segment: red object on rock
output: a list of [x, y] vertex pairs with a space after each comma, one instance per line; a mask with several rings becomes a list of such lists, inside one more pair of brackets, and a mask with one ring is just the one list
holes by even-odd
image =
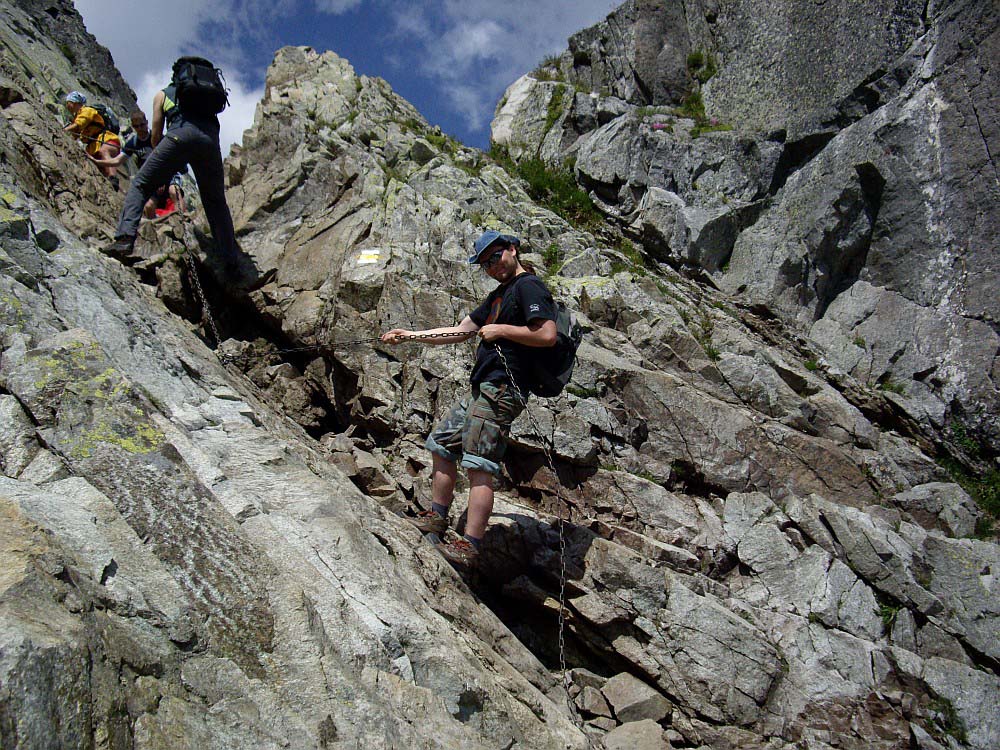
[[166, 216], [176, 211], [176, 207], [172, 198], [168, 197], [163, 208], [156, 208], [155, 210], [157, 219], [158, 218]]

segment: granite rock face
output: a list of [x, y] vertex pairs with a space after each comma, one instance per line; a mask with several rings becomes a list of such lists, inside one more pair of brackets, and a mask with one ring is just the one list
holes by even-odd
[[[186, 216], [143, 226], [132, 269], [98, 254], [95, 239], [114, 225], [111, 207], [84, 222], [32, 177], [76, 155], [27, 138], [3, 149], [3, 253], [0, 260], [0, 742], [5, 747], [522, 748], [625, 747], [909, 748], [915, 743], [988, 749], [996, 744], [997, 663], [997, 544], [966, 538], [982, 514], [930, 457], [941, 436], [895, 408], [895, 400], [850, 374], [815, 365], [814, 344], [779, 319], [663, 267], [644, 268], [611, 225], [584, 232], [530, 199], [521, 183], [486, 156], [443, 136], [380, 80], [356, 76], [348, 61], [304, 47], [278, 51], [252, 129], [228, 164], [229, 200], [255, 284], [244, 293], [219, 276], [199, 227]], [[515, 424], [478, 575], [460, 578], [398, 513], [428, 506], [430, 462], [422, 438], [466, 386], [473, 351], [458, 347], [383, 346], [370, 340], [389, 327], [422, 328], [459, 321], [492, 285], [465, 261], [470, 242], [487, 226], [515, 232], [557, 296], [577, 310], [587, 332], [572, 383], [560, 398], [534, 401]], [[776, 142], [749, 137], [732, 143], [712, 178], [692, 163], [708, 157], [697, 138], [660, 157], [658, 173], [676, 175], [678, 201], [712, 179], [751, 212], [773, 180]], [[42, 106], [22, 87], [23, 107], [0, 111], [29, 125]], [[560, 569], [565, 561], [565, 649], [558, 648]], [[709, 240], [719, 223], [693, 214], [683, 219]], [[466, 488], [462, 484], [450, 520], [460, 529]], [[208, 306], [194, 292], [191, 260]]]
[[[516, 160], [537, 157], [554, 166], [573, 156], [576, 177], [602, 211], [653, 258], [679, 268], [706, 270], [724, 291], [776, 313], [810, 338], [831, 366], [897, 394], [896, 407], [930, 429], [956, 436], [971, 433], [995, 455], [1000, 445], [998, 434], [996, 260], [998, 201], [996, 68], [1000, 21], [995, 4], [975, 2], [823, 3], [692, 2], [624, 4], [601, 23], [571, 38], [561, 58], [514, 83], [497, 108], [492, 138]], [[619, 71], [616, 87], [605, 84], [610, 71]]]

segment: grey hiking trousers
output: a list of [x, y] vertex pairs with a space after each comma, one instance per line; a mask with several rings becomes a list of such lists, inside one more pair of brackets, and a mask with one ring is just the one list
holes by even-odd
[[170, 130], [157, 145], [130, 184], [115, 237], [136, 237], [143, 207], [159, 186], [167, 184], [175, 173], [183, 171], [185, 164], [190, 164], [195, 174], [203, 206], [221, 259], [225, 261], [235, 261], [238, 254], [231, 214], [225, 197], [223, 163], [218, 135], [191, 123], [186, 122]]

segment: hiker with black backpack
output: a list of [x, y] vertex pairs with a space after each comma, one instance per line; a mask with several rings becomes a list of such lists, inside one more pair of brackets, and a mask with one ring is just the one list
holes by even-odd
[[217, 258], [226, 277], [233, 277], [237, 274], [239, 257], [230, 210], [226, 201], [218, 115], [228, 105], [228, 93], [220, 71], [210, 61], [197, 57], [181, 57], [174, 63], [171, 83], [154, 96], [151, 141], [154, 148], [131, 183], [117, 229], [114, 243], [104, 248], [106, 254], [124, 260], [131, 256], [144, 206], [160, 186], [165, 185], [188, 164], [193, 169], [208, 222], [216, 244]]
[[[63, 100], [72, 121], [63, 128], [86, 143], [86, 152], [91, 158], [111, 159], [118, 155], [121, 149], [121, 143], [118, 131], [118, 125], [109, 111], [99, 105], [89, 106], [85, 95], [78, 91], [71, 91]], [[115, 166], [97, 165], [100, 170], [109, 181], [115, 190], [119, 190], [119, 183]]]
[[451, 563], [464, 568], [475, 564], [494, 503], [493, 479], [499, 472], [511, 425], [525, 407], [529, 392], [533, 390], [532, 361], [557, 342], [557, 307], [547, 287], [520, 256], [520, 239], [491, 230], [480, 235], [467, 262], [477, 265], [500, 285], [456, 326], [416, 331], [395, 328], [383, 334], [380, 340], [391, 345], [407, 341], [430, 344], [458, 343], [478, 335], [480, 340], [471, 377], [471, 392], [452, 406], [445, 418], [434, 427], [425, 444], [432, 454], [432, 509], [408, 520], [424, 533], [442, 534], [448, 527], [448, 511], [453, 498], [459, 464], [468, 471], [470, 491], [464, 538], [436, 546]]

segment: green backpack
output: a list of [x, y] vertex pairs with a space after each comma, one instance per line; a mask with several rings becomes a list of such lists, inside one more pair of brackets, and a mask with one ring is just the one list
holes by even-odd
[[111, 109], [106, 104], [97, 103], [92, 106], [104, 120], [104, 130], [116, 134], [120, 134], [120, 121]]
[[561, 302], [556, 302], [557, 312], [556, 324], [557, 328], [557, 343], [548, 349], [539, 349], [530, 362], [528, 390], [535, 395], [543, 397], [554, 397], [559, 395], [570, 381], [575, 365], [577, 351], [583, 338], [583, 331], [572, 312]]

